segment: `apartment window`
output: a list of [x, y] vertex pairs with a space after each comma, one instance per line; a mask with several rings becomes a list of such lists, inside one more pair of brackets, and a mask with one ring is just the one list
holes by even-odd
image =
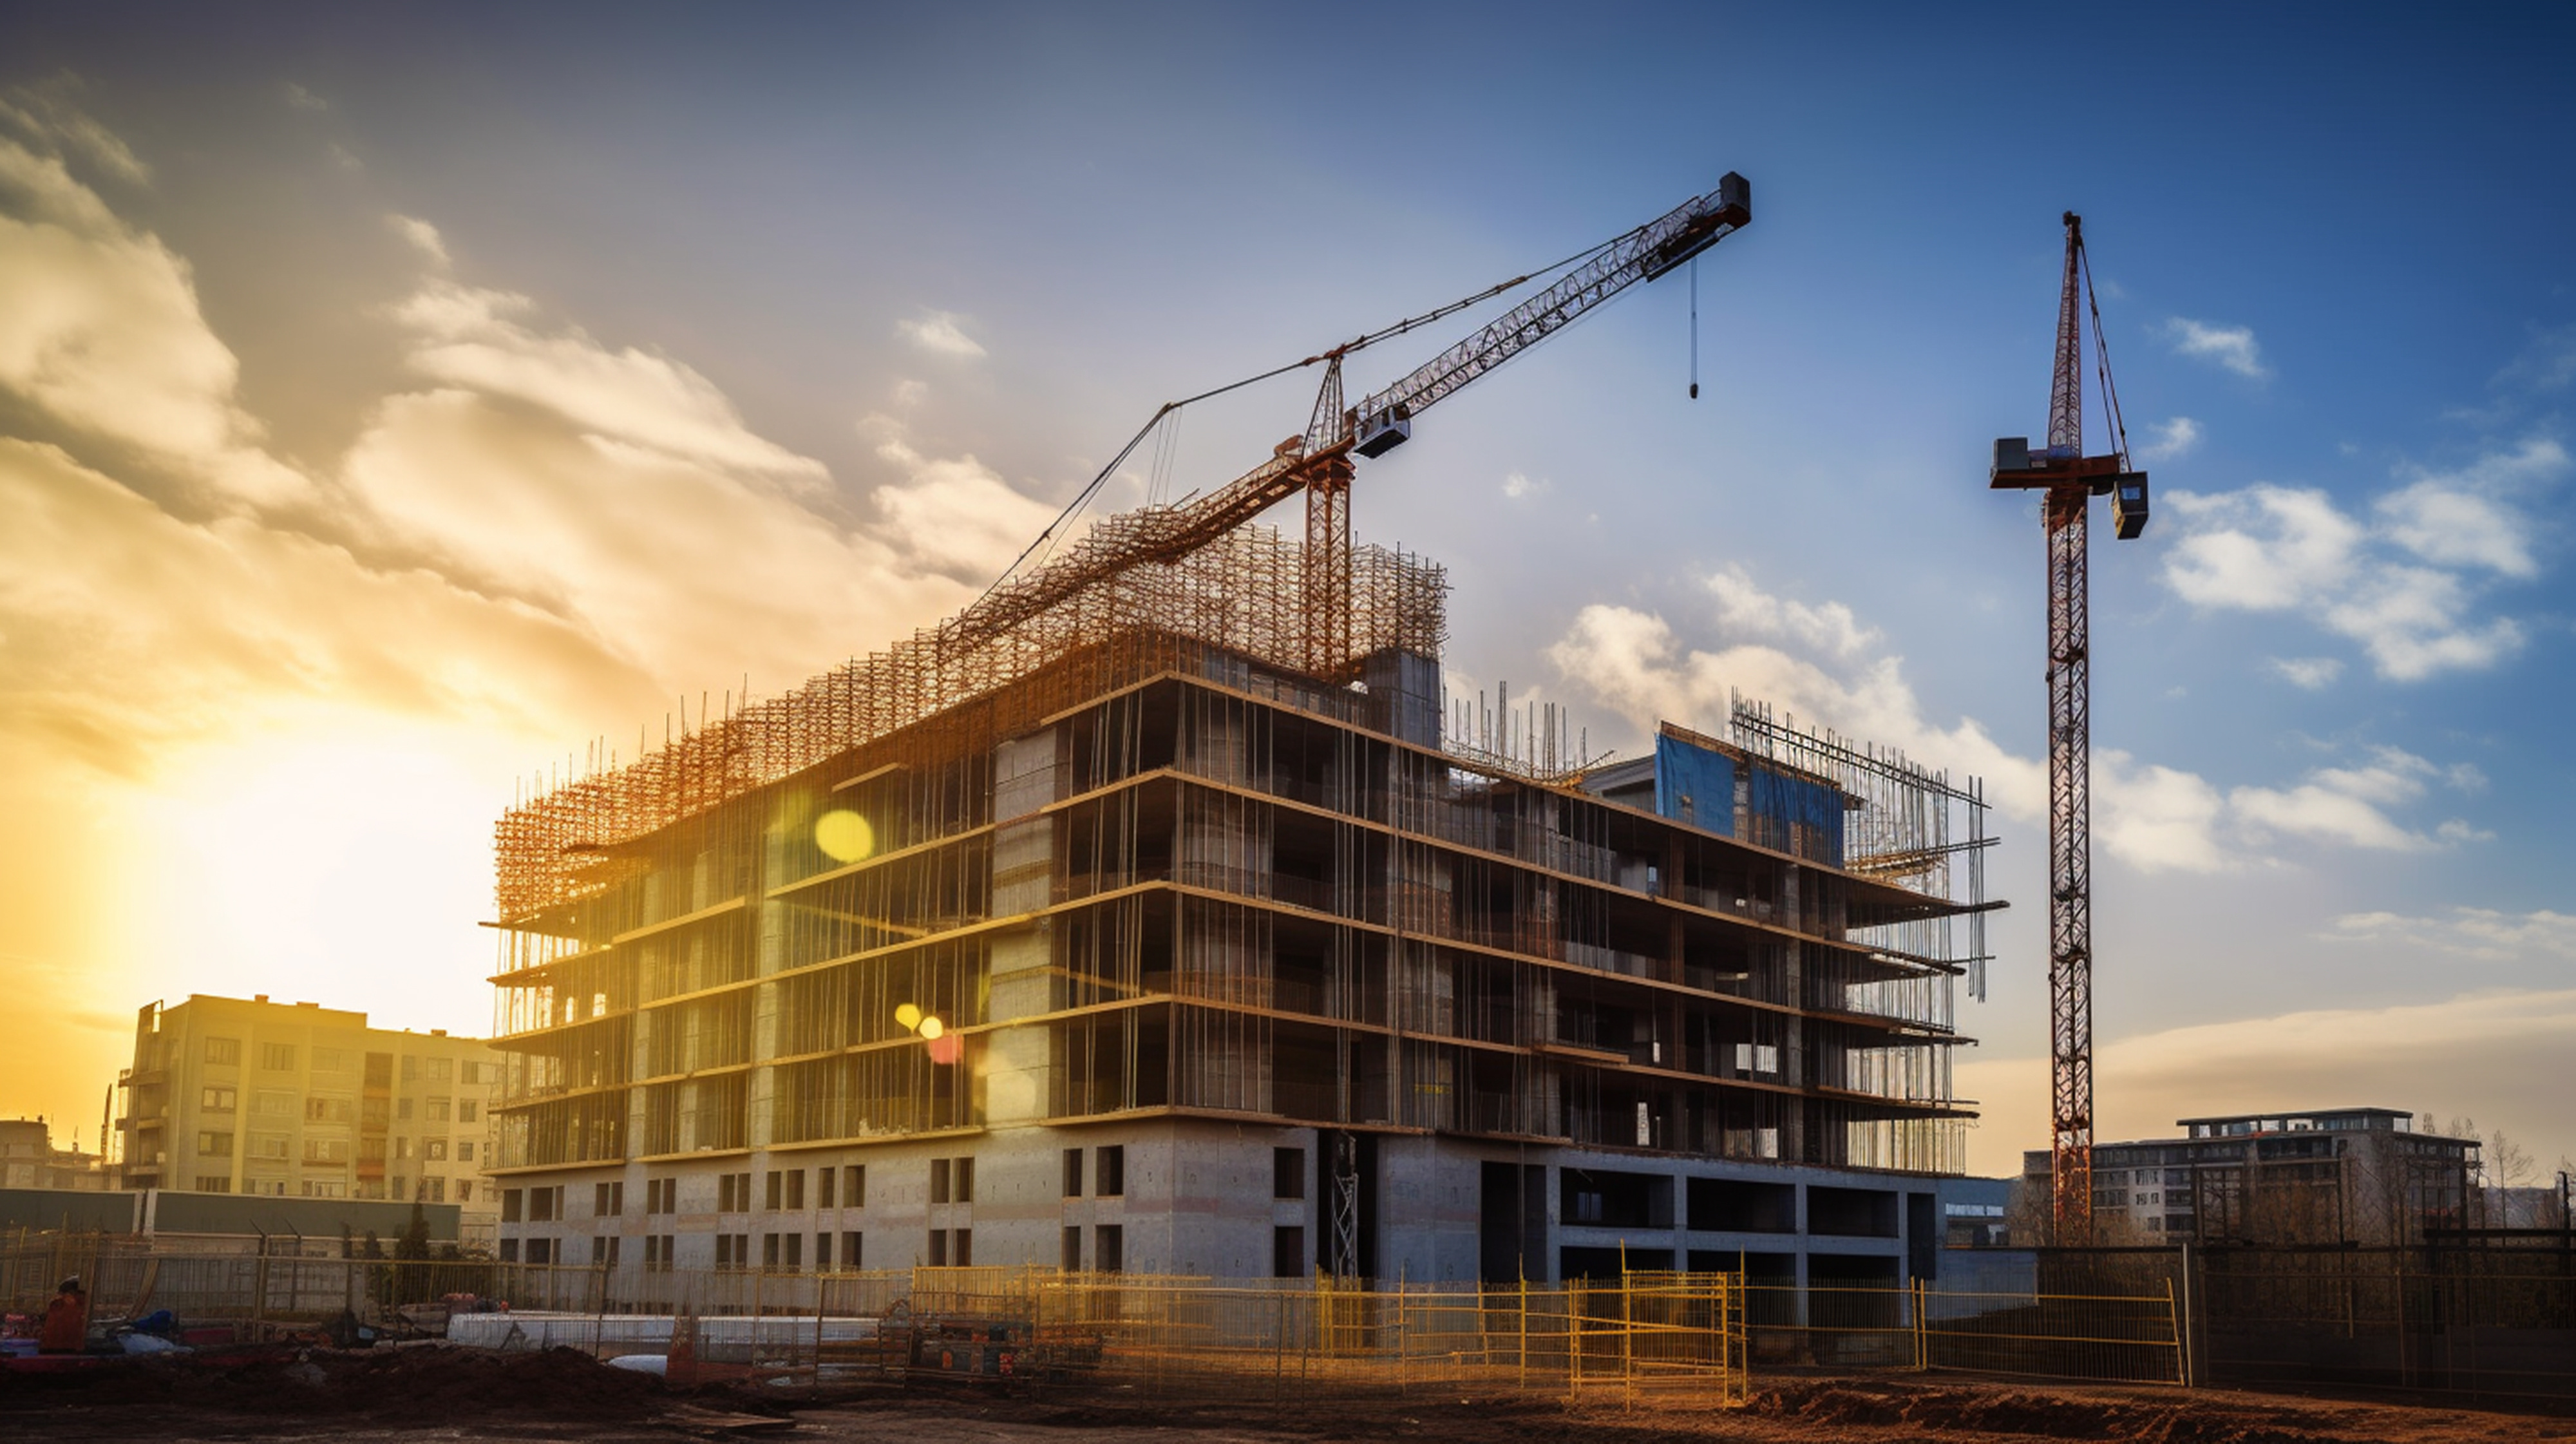
[[785, 1176], [785, 1207], [789, 1210], [799, 1210], [804, 1207], [805, 1173], [802, 1169], [788, 1170]]
[[354, 1101], [347, 1098], [309, 1097], [305, 1100], [304, 1115], [307, 1122], [342, 1124], [350, 1123], [355, 1117]]
[[293, 1158], [293, 1137], [283, 1134], [252, 1134], [249, 1140], [249, 1156], [255, 1160], [284, 1161]]
[[393, 1159], [406, 1162], [414, 1157], [414, 1139], [407, 1135], [396, 1137], [393, 1141], [394, 1146]]
[[769, 1233], [763, 1235], [763, 1265], [769, 1269], [801, 1269], [802, 1234], [794, 1233]]
[[306, 1138], [303, 1142], [303, 1161], [308, 1164], [343, 1165], [349, 1162], [351, 1146], [349, 1140], [336, 1138]]
[[719, 1176], [719, 1212], [748, 1212], [751, 1207], [751, 1173], [743, 1172]]
[[[817, 1208], [830, 1209], [835, 1207], [835, 1187], [838, 1175], [837, 1169], [830, 1167], [823, 1167], [816, 1170]], [[818, 1267], [827, 1261], [818, 1257]]]
[[1066, 1273], [1079, 1272], [1081, 1268], [1081, 1239], [1082, 1231], [1079, 1226], [1065, 1226], [1061, 1232], [1060, 1268]]
[[438, 1176], [430, 1176], [422, 1180], [423, 1197], [425, 1202], [440, 1203], [446, 1202], [446, 1178]]
[[1123, 1271], [1123, 1227], [1119, 1225], [1099, 1225], [1094, 1228], [1094, 1268], [1100, 1272], [1115, 1273]]
[[420, 1059], [412, 1055], [403, 1055], [400, 1060], [400, 1080], [408, 1085], [418, 1080]]
[[972, 1229], [961, 1228], [954, 1231], [954, 1264], [958, 1267], [967, 1267], [972, 1265]]
[[[1063, 1150], [1062, 1195], [1067, 1198], [1081, 1198], [1083, 1191], [1083, 1172], [1084, 1150], [1077, 1148]], [[1075, 1266], [1067, 1264], [1068, 1269]]]
[[313, 1053], [313, 1069], [317, 1072], [347, 1072], [353, 1069], [353, 1055], [349, 1050], [317, 1047]]
[[647, 1188], [646, 1214], [660, 1214], [676, 1212], [676, 1178], [648, 1179]]
[[866, 1204], [866, 1170], [864, 1165], [849, 1165], [844, 1172], [843, 1206], [847, 1208], [864, 1208]]
[[531, 1264], [538, 1265], [548, 1264], [554, 1261], [554, 1245], [552, 1240], [540, 1238], [527, 1240], [526, 1249], [526, 1261]]
[[[828, 1232], [817, 1232], [814, 1237], [815, 1249], [815, 1265], [818, 1272], [829, 1272], [833, 1265], [833, 1236]], [[822, 1176], [828, 1179], [831, 1175], [830, 1170], [825, 1170]]]
[[563, 1216], [564, 1186], [557, 1186], [529, 1189], [529, 1221], [540, 1222], [553, 1221]]
[[1121, 1197], [1124, 1192], [1124, 1145], [1102, 1146], [1096, 1150], [1095, 1193], [1102, 1197]]
[[426, 1116], [427, 1121], [442, 1122], [450, 1121], [452, 1109], [452, 1100], [446, 1096], [428, 1098], [425, 1102]]
[[717, 1264], [718, 1268], [735, 1267], [751, 1267], [751, 1258], [748, 1233], [717, 1235]]
[[945, 1267], [948, 1262], [948, 1233], [944, 1230], [933, 1229], [929, 1231], [929, 1264], [933, 1267]]
[[393, 1054], [370, 1052], [365, 1055], [364, 1086], [371, 1089], [389, 1088], [393, 1072]]
[[593, 1237], [591, 1241], [591, 1262], [595, 1265], [615, 1266], [619, 1261], [621, 1238], [616, 1235]]
[[449, 1140], [442, 1138], [432, 1138], [424, 1141], [424, 1158], [433, 1161], [447, 1161], [449, 1154]]
[[769, 1211], [777, 1211], [782, 1208], [783, 1196], [783, 1175], [781, 1171], [771, 1170], [765, 1176], [765, 1197], [764, 1208]]
[[405, 1175], [393, 1175], [389, 1181], [389, 1198], [398, 1201], [408, 1200], [411, 1196], [411, 1180]]
[[970, 1157], [955, 1159], [954, 1181], [955, 1201], [959, 1203], [971, 1203], [974, 1199], [974, 1159]]
[[294, 1118], [301, 1112], [296, 1094], [290, 1091], [272, 1090], [262, 1090], [254, 1094], [254, 1113], [273, 1118]]
[[302, 1181], [301, 1192], [303, 1197], [336, 1199], [348, 1197], [348, 1186], [344, 1181], [328, 1179], [309, 1179]]
[[500, 1261], [505, 1262], [518, 1262], [520, 1258], [520, 1240], [513, 1238], [505, 1238], [500, 1241]]
[[260, 1067], [266, 1071], [286, 1072], [295, 1069], [295, 1048], [292, 1044], [267, 1043], [262, 1045]]
[[451, 1082], [453, 1077], [453, 1060], [441, 1057], [435, 1057], [424, 1060], [425, 1076], [428, 1082], [442, 1084]]
[[[949, 1159], [941, 1158], [930, 1161], [929, 1200], [933, 1205], [950, 1203], [951, 1191], [951, 1165]], [[934, 1232], [935, 1251], [944, 1253], [944, 1242], [938, 1234]], [[935, 1258], [934, 1263], [945, 1261]]]
[[1274, 1198], [1289, 1200], [1305, 1198], [1306, 1154], [1304, 1148], [1294, 1147], [1274, 1148]]
[[240, 1059], [240, 1039], [211, 1037], [206, 1040], [204, 1062], [213, 1066], [238, 1066]]
[[415, 1115], [415, 1100], [408, 1098], [396, 1099], [396, 1119], [402, 1121], [408, 1121], [413, 1119]]
[[476, 1144], [470, 1140], [458, 1140], [457, 1145], [457, 1158], [461, 1161], [474, 1161]]
[[651, 1272], [668, 1272], [673, 1265], [675, 1249], [675, 1235], [647, 1235], [644, 1240], [645, 1252], [644, 1267]]
[[232, 1178], [228, 1175], [199, 1175], [195, 1181], [196, 1191], [216, 1193], [230, 1193], [232, 1188]]
[[594, 1216], [601, 1217], [621, 1216], [623, 1212], [623, 1181], [598, 1182], [594, 1186]]
[[504, 1189], [501, 1198], [501, 1218], [504, 1223], [521, 1221], [523, 1216], [524, 1190], [515, 1188]]
[[856, 1271], [862, 1267], [863, 1255], [863, 1234], [859, 1231], [845, 1231], [843, 1235], [842, 1268]]
[[201, 1090], [201, 1111], [216, 1113], [234, 1113], [237, 1107], [237, 1091], [230, 1087], [206, 1087]]
[[217, 1154], [228, 1155], [233, 1151], [234, 1134], [230, 1132], [205, 1131], [198, 1134], [197, 1151], [201, 1154]]
[[1277, 1277], [1286, 1278], [1303, 1277], [1306, 1273], [1304, 1228], [1296, 1225], [1274, 1226], [1274, 1245], [1273, 1274]]
[[460, 1099], [457, 1103], [457, 1122], [470, 1124], [479, 1121], [480, 1104], [474, 1099]]
[[372, 1130], [381, 1130], [387, 1126], [390, 1120], [389, 1100], [381, 1097], [369, 1097], [361, 1100], [359, 1114], [361, 1126]]

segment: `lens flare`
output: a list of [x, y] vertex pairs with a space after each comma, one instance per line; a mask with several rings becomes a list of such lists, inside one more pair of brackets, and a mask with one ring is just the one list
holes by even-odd
[[920, 1020], [918, 1031], [923, 1038], [934, 1041], [940, 1039], [946, 1031], [944, 1023], [935, 1015], [925, 1015]]
[[924, 1014], [917, 1006], [911, 1003], [900, 1004], [895, 1011], [895, 1021], [909, 1032], [919, 1029], [923, 1021]]
[[865, 817], [854, 811], [840, 809], [824, 813], [815, 823], [814, 838], [817, 847], [828, 856], [842, 863], [861, 861], [873, 853], [873, 831]]
[[927, 1046], [928, 1058], [935, 1064], [952, 1065], [961, 1061], [963, 1038], [957, 1035], [944, 1035], [932, 1039]]

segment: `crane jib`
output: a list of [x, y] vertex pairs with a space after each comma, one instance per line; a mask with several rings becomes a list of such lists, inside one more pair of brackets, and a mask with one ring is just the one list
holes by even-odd
[[1741, 174], [1729, 172], [1714, 192], [1694, 198], [1658, 219], [1607, 244], [1551, 286], [1354, 408], [1354, 452], [1374, 458], [1409, 438], [1411, 420], [1422, 411], [1634, 283], [1666, 274], [1750, 221], [1750, 184]]

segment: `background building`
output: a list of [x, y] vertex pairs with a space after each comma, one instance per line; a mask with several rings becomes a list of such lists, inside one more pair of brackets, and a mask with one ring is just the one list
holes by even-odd
[[[2104, 1242], [2161, 1242], [2404, 1245], [2422, 1242], [2426, 1229], [2476, 1227], [2477, 1141], [2410, 1131], [2414, 1115], [2404, 1110], [2351, 1108], [2303, 1113], [2248, 1114], [2178, 1120], [2184, 1138], [2095, 1145], [2094, 1157], [2095, 1216]], [[2047, 1196], [2050, 1154], [2039, 1149], [2024, 1153], [2024, 1199]]]
[[500, 1128], [504, 1257], [691, 1268], [1024, 1263], [1184, 1274], [1543, 1279], [1619, 1269], [1746, 1264], [1762, 1275], [1888, 1281], [1932, 1271], [1943, 1229], [1937, 1174], [1957, 1172], [1961, 1118], [1950, 1089], [1953, 977], [1978, 965], [1978, 796], [1897, 758], [1797, 731], [1739, 704], [1724, 741], [1667, 725], [1651, 758], [1586, 769], [1552, 710], [1446, 706], [1437, 659], [1445, 584], [1436, 567], [1370, 548], [1351, 557], [1346, 609], [1300, 612], [1299, 550], [1250, 527], [1190, 554], [1057, 587], [1007, 627], [958, 622], [514, 809], [498, 827], [503, 962], [495, 1043], [511, 1055]]
[[99, 1190], [106, 1186], [99, 1154], [80, 1151], [77, 1147], [55, 1147], [47, 1120], [41, 1118], [0, 1120], [0, 1189]]
[[120, 1075], [117, 1172], [122, 1188], [459, 1204], [469, 1244], [497, 1220], [498, 1197], [483, 1176], [491, 1155], [492, 1124], [488, 1109], [502, 1070], [497, 1056], [480, 1040], [369, 1027], [365, 1014], [296, 1004], [195, 995], [179, 1005], [151, 1004], [138, 1013], [133, 1064]]

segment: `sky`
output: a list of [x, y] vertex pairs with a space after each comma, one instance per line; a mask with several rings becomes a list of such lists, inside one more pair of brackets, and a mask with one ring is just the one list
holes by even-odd
[[[1564, 703], [1595, 748], [1635, 753], [1660, 717], [1719, 732], [1731, 690], [1984, 783], [1998, 804], [1992, 996], [1960, 1011], [1973, 1169], [2007, 1173], [2047, 1135], [2044, 561], [2032, 498], [1985, 486], [1991, 439], [2044, 433], [2064, 210], [2081, 212], [2129, 442], [2157, 489], [2148, 533], [2092, 547], [2097, 1135], [2155, 1138], [2186, 1114], [2371, 1105], [2474, 1120], [2551, 1168], [2576, 1151], [2576, 875], [2570, 412], [2576, 405], [2576, 16], [2555, 7], [1294, 6], [16, 6], [0, 7], [0, 877], [0, 953], [21, 1002], [0, 1018], [0, 1112], [43, 1112], [90, 1144], [139, 1007], [200, 992], [364, 1008], [380, 1026], [490, 1029], [492, 822], [531, 787], [742, 695], [770, 696], [970, 601], [1164, 401], [1255, 374], [1606, 240], [1741, 171], [1755, 221], [1697, 262], [1696, 348], [1687, 275], [1642, 286], [1445, 402], [1355, 484], [1356, 529], [1449, 566], [1452, 686]], [[1106, 509], [1220, 485], [1305, 424], [1314, 378], [1307, 371], [1186, 410], [1104, 488]], [[1380, 386], [1470, 329], [1492, 306], [1353, 358], [1352, 387]]]

